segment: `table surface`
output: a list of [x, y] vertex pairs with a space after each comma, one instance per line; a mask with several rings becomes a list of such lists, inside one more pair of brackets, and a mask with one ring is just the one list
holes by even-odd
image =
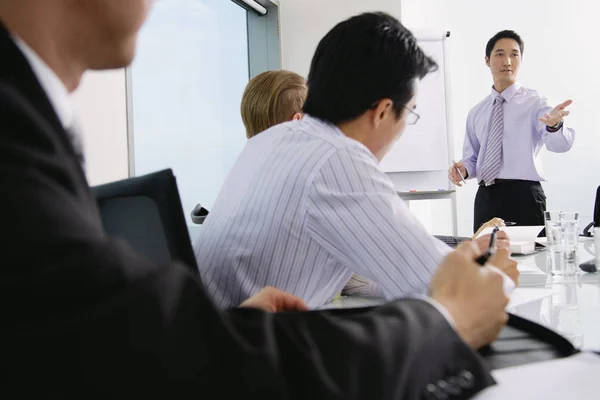
[[[571, 278], [554, 277], [548, 274], [545, 283], [521, 285], [515, 291], [514, 297], [525, 297], [541, 293], [538, 298], [523, 304], [509, 305], [509, 311], [555, 330], [573, 342], [576, 347], [585, 350], [600, 351], [600, 272], [588, 273], [578, 270], [578, 274]], [[328, 307], [333, 308], [362, 307], [380, 304], [384, 301], [376, 298], [342, 297], [333, 301]], [[523, 265], [536, 266], [544, 272], [548, 271], [546, 250], [531, 255], [514, 257]], [[581, 237], [579, 243], [579, 263], [595, 258], [595, 251], [593, 239]]]

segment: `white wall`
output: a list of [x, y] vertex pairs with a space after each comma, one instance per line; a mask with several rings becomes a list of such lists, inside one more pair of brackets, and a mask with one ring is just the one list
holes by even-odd
[[86, 162], [86, 175], [91, 186], [129, 177], [128, 176], [127, 118], [125, 73], [123, 69], [111, 71], [95, 72], [88, 72], [84, 77], [80, 86], [74, 94], [74, 101], [77, 114], [81, 122], [84, 136], [84, 146]]
[[[600, 135], [597, 130], [598, 96], [600, 89], [600, 76], [598, 72], [600, 53], [596, 51], [598, 32], [597, 16], [600, 11], [600, 3], [587, 0], [573, 0], [567, 4], [557, 0], [507, 0], [500, 3], [483, 0], [402, 0], [402, 22], [412, 30], [439, 29], [452, 31], [447, 43], [452, 93], [453, 126], [456, 158], [460, 158], [466, 117], [469, 109], [489, 93], [492, 82], [490, 73], [484, 63], [484, 50], [488, 39], [502, 29], [513, 29], [523, 37], [525, 44], [520, 80], [523, 85], [538, 90], [555, 104], [568, 98], [573, 98], [572, 112], [566, 122], [577, 130], [577, 137], [574, 147], [567, 154], [556, 154], [545, 151], [542, 157], [548, 182], [543, 184], [548, 198], [548, 208], [579, 211], [584, 224], [591, 220], [595, 189], [600, 183]], [[468, 234], [472, 231], [473, 203], [476, 187], [475, 181], [469, 181], [467, 187], [459, 190], [458, 203], [459, 234]]]
[[336, 24], [352, 16], [362, 12], [375, 11], [385, 11], [400, 19], [401, 0], [280, 0], [280, 32], [282, 68], [293, 71], [303, 76], [307, 77], [314, 52], [321, 38]]

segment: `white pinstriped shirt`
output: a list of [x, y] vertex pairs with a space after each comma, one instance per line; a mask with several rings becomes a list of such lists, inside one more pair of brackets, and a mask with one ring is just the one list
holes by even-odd
[[355, 272], [378, 283], [386, 299], [425, 293], [433, 273], [444, 257], [452, 250], [429, 234], [397, 195], [394, 187], [371, 152], [362, 144], [346, 136], [334, 125], [307, 116], [302, 120], [278, 125], [249, 140], [225, 182], [214, 206], [206, 220], [194, 245], [201, 276], [216, 304], [221, 307], [235, 306], [267, 285], [273, 286], [303, 298], [312, 309], [330, 302]]

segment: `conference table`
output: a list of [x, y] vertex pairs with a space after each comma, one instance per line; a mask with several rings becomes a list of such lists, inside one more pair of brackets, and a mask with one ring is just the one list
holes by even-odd
[[[507, 310], [514, 314], [529, 319], [554, 330], [570, 340], [574, 346], [583, 350], [589, 350], [600, 351], [600, 272], [590, 273], [584, 272], [579, 269], [576, 276], [565, 278], [548, 274], [547, 251], [543, 250], [527, 256], [513, 256], [520, 264], [521, 275], [519, 287], [510, 295], [510, 301]], [[342, 297], [333, 301], [327, 308], [363, 307], [381, 304], [385, 300], [378, 298], [350, 297]], [[579, 241], [579, 263], [595, 258], [595, 248], [593, 239], [581, 237]]]

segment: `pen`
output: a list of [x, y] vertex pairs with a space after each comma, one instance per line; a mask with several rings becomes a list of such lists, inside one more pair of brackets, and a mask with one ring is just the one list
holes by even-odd
[[497, 234], [500, 230], [498, 226], [497, 227], [496, 225], [491, 234], [489, 247], [486, 253], [479, 257], [476, 261], [479, 265], [483, 266], [488, 260], [491, 257], [496, 253], [495, 245], [496, 241]]
[[459, 168], [457, 168], [456, 166], [454, 167], [457, 172], [459, 175], [463, 183], [466, 185], [466, 182], [464, 177], [460, 171]]
[[505, 226], [512, 226], [516, 225], [516, 222], [506, 221], [504, 221]]

